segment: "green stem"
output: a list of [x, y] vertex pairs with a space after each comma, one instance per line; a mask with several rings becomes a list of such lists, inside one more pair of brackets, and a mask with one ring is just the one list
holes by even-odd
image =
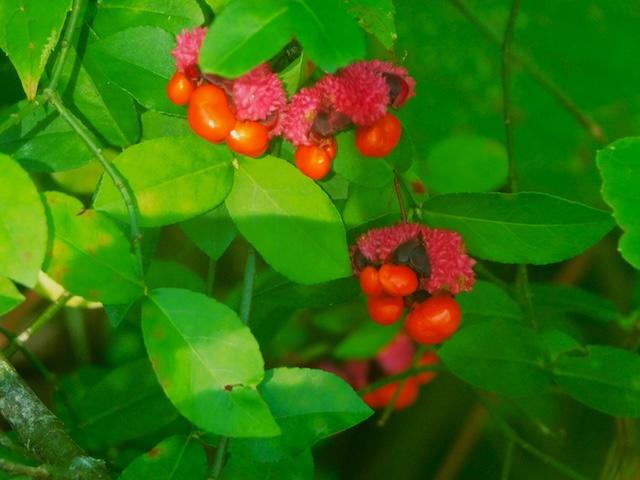
[[7, 358], [9, 358], [28, 341], [32, 335], [39, 331], [43, 327], [63, 308], [71, 297], [71, 293], [64, 291], [59, 298], [44, 311], [34, 322], [34, 323], [12, 341], [7, 348], [4, 353]]
[[[607, 144], [607, 139], [601, 126], [582, 111], [554, 81], [549, 78], [535, 62], [523, 54], [512, 50], [510, 56], [512, 60], [520, 65], [539, 85], [550, 93], [560, 104], [564, 108], [581, 124], [595, 141], [602, 145]], [[490, 27], [484, 23], [480, 19], [469, 7], [464, 0], [450, 0], [454, 7], [484, 36], [492, 43], [498, 46], [502, 44], [502, 39], [492, 31]]]
[[50, 473], [44, 466], [37, 467], [33, 467], [8, 461], [4, 459], [0, 459], [0, 469], [12, 475], [23, 475], [33, 479], [47, 479], [52, 477]]
[[566, 477], [575, 480], [588, 480], [588, 478], [577, 472], [568, 466], [543, 452], [519, 436], [517, 432], [499, 415], [493, 409], [489, 402], [483, 397], [479, 395], [479, 400], [483, 403], [492, 416], [496, 423], [508, 440], [519, 446], [522, 449], [557, 471]]
[[522, 264], [518, 265], [517, 276], [517, 282], [520, 304], [524, 307], [526, 316], [532, 328], [537, 329], [538, 327], [534, 309], [528, 276], [528, 272], [527, 265]]
[[502, 468], [501, 476], [501, 480], [508, 480], [510, 476], [512, 466], [513, 458], [513, 454], [515, 443], [512, 439], [509, 439]]
[[366, 395], [377, 389], [386, 385], [412, 377], [420, 374], [421, 373], [436, 371], [436, 372], [444, 370], [438, 365], [425, 365], [418, 367], [409, 369], [398, 374], [387, 376], [362, 388], [357, 392], [362, 396]]
[[405, 205], [402, 193], [399, 179], [398, 174], [394, 172], [394, 189], [398, 202], [401, 214], [402, 223], [407, 223], [407, 214]]
[[39, 95], [31, 102], [27, 103], [16, 112], [9, 115], [5, 121], [0, 124], [0, 134], [4, 133], [7, 130], [12, 127], [21, 123], [23, 119], [41, 107], [47, 101], [43, 95]]
[[[239, 315], [242, 322], [247, 325], [249, 321], [253, 296], [256, 265], [256, 253], [251, 244], [248, 249], [247, 257], [245, 267], [241, 300], [239, 311]], [[228, 437], [220, 437], [214, 461], [210, 473], [210, 480], [218, 480], [224, 467], [227, 449], [229, 440]]]
[[72, 6], [71, 13], [60, 44], [60, 51], [54, 65], [51, 80], [48, 86], [48, 89], [55, 91], [65, 65], [65, 64], [75, 31], [77, 27], [79, 15], [82, 5], [82, 0], [74, 0]]
[[142, 235], [138, 223], [137, 213], [133, 194], [130, 190], [124, 178], [117, 168], [110, 162], [106, 158], [103, 154], [101, 149], [94, 141], [79, 120], [65, 107], [57, 93], [50, 89], [46, 89], [45, 94], [50, 103], [54, 106], [61, 116], [92, 151], [119, 192], [125, 204], [129, 218], [131, 242], [137, 261], [137, 267], [139, 275], [142, 276], [144, 271], [141, 244]]
[[477, 273], [498, 286], [507, 291], [511, 291], [512, 289], [511, 285], [506, 282], [492, 272], [481, 262], [476, 262], [475, 269]]
[[22, 352], [42, 377], [47, 381], [52, 381], [55, 379], [55, 375], [49, 371], [33, 352], [20, 342], [17, 339], [17, 335], [2, 327], [0, 327], [0, 331], [10, 342], [10, 344], [16, 345], [18, 350]]

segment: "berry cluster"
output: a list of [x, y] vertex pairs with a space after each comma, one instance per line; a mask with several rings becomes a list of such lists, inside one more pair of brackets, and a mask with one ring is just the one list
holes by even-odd
[[417, 343], [431, 345], [441, 343], [455, 333], [461, 321], [460, 307], [452, 295], [471, 289], [476, 278], [472, 269], [475, 262], [467, 255], [461, 238], [457, 233], [438, 229], [433, 229], [417, 224], [403, 223], [395, 226], [370, 231], [359, 238], [351, 253], [354, 272], [359, 278], [362, 291], [368, 296], [368, 310], [373, 321], [383, 325], [390, 325], [401, 319], [406, 308], [409, 312], [406, 318], [405, 331]]
[[188, 105], [188, 121], [194, 132], [209, 141], [216, 143], [226, 142], [231, 149], [240, 154], [257, 157], [265, 153], [272, 137], [280, 135], [296, 146], [295, 165], [307, 176], [316, 180], [322, 179], [330, 172], [336, 153], [335, 134], [348, 128], [356, 127], [356, 146], [362, 155], [370, 157], [385, 157], [395, 148], [401, 137], [402, 127], [397, 118], [387, 111], [389, 107], [399, 108], [415, 94], [415, 81], [404, 68], [380, 60], [356, 62], [344, 68], [334, 75], [324, 75], [314, 86], [303, 88], [288, 101], [281, 81], [266, 63], [239, 78], [231, 79], [201, 73], [197, 62], [199, 50], [207, 32], [207, 28], [196, 28], [191, 31], [184, 30], [177, 38], [177, 45], [172, 53], [176, 60], [176, 72], [166, 88], [169, 100], [178, 105]]
[[[347, 362], [341, 365], [328, 361], [320, 363], [318, 367], [339, 375], [356, 389], [362, 389], [375, 382], [389, 376], [401, 374], [411, 368], [416, 351], [414, 344], [406, 334], [400, 333], [387, 345], [379, 351], [373, 359], [366, 361], [359, 360]], [[385, 408], [395, 396], [397, 390], [401, 388], [395, 403], [395, 409], [400, 410], [409, 406], [415, 402], [419, 395], [420, 387], [432, 381], [438, 374], [434, 371], [426, 371], [403, 380], [385, 384], [368, 393], [364, 396], [364, 400], [371, 408]], [[438, 364], [437, 352], [429, 351], [423, 354], [415, 366], [419, 367]]]

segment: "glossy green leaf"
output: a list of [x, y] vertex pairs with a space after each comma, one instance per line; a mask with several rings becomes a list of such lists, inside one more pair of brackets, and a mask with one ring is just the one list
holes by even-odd
[[554, 362], [561, 356], [571, 352], [583, 352], [586, 350], [577, 339], [566, 333], [560, 330], [553, 329], [544, 331], [539, 334], [539, 341], [547, 351], [550, 362]]
[[203, 71], [217, 74], [231, 78], [235, 78], [245, 73], [255, 66], [273, 57], [292, 37], [290, 22], [290, 0], [262, 0], [258, 2], [250, 0], [235, 0], [223, 9], [212, 24], [202, 46], [199, 56], [199, 65]]
[[183, 29], [198, 26], [204, 23], [204, 17], [196, 0], [101, 0], [97, 5], [97, 11], [91, 27], [99, 36], [106, 36], [131, 27], [149, 25], [157, 26], [174, 34], [180, 33]]
[[208, 471], [208, 466], [206, 454], [200, 442], [194, 437], [177, 435], [164, 440], [147, 452], [133, 460], [120, 476], [118, 480], [206, 480]]
[[17, 71], [28, 99], [32, 99], [36, 96], [39, 82], [50, 55], [56, 46], [72, 0], [57, 0], [53, 2], [34, 0], [3, 0], [0, 12], [0, 46], [6, 52]]
[[43, 262], [47, 245], [47, 224], [44, 210], [41, 200], [34, 184], [27, 173], [10, 157], [0, 154], [0, 168], [3, 186], [0, 190], [0, 275], [8, 277], [18, 282], [31, 287], [35, 285], [37, 275]]
[[393, 172], [388, 163], [381, 159], [377, 158], [369, 158], [361, 155], [355, 145], [355, 134], [352, 130], [338, 134], [336, 137], [337, 145], [337, 154], [333, 164], [333, 169], [339, 174], [353, 183], [370, 188], [379, 188], [389, 184], [393, 179]]
[[[51, 172], [67, 170], [77, 168], [88, 162], [95, 157], [92, 152], [74, 130], [56, 113], [48, 113], [43, 110], [39, 110], [26, 117], [20, 124], [0, 134], [0, 151], [11, 155], [27, 170], [37, 172]], [[92, 134], [83, 127], [81, 127], [89, 137], [93, 138]]]
[[346, 0], [349, 10], [359, 21], [361, 27], [371, 34], [375, 36], [386, 49], [391, 50], [397, 37], [395, 22], [395, 8], [393, 0]]
[[187, 236], [203, 251], [213, 260], [219, 259], [229, 246], [236, 236], [237, 232], [235, 225], [229, 216], [226, 206], [223, 204], [213, 210], [205, 214], [182, 223], [180, 226]]
[[332, 72], [356, 60], [364, 58], [366, 50], [363, 31], [359, 27], [356, 21], [347, 11], [346, 6], [342, 0], [290, 0], [291, 20], [295, 34], [312, 61], [325, 71]]
[[324, 192], [310, 179], [301, 174], [295, 167], [278, 158], [268, 156], [260, 159], [241, 159], [232, 190], [226, 201], [227, 208], [238, 229], [256, 248], [265, 260], [276, 270], [295, 282], [306, 284], [317, 283], [351, 275], [351, 269], [343, 224], [336, 209]]
[[242, 452], [242, 456], [250, 456], [260, 461], [277, 461], [283, 458], [292, 458], [297, 456], [320, 440], [351, 427], [363, 421], [373, 413], [354, 390], [341, 378], [333, 374], [322, 370], [294, 368], [277, 368], [267, 372], [264, 380], [260, 387], [260, 391], [268, 404], [282, 431], [282, 436], [266, 439], [244, 439], [234, 440], [231, 448], [232, 452]]
[[222, 473], [221, 480], [273, 480], [277, 479], [298, 480], [313, 480], [314, 476], [314, 463], [311, 451], [307, 450], [293, 459], [285, 459], [275, 462], [260, 462], [253, 458], [243, 456], [239, 453], [231, 455]]
[[81, 393], [67, 398], [71, 416], [74, 420], [73, 435], [80, 440], [82, 444], [92, 449], [102, 449], [155, 432], [178, 418], [178, 413], [165, 396], [154, 375], [148, 360], [144, 359], [123, 365], [111, 371], [98, 382]]
[[637, 269], [640, 269], [640, 191], [638, 187], [638, 178], [640, 178], [640, 137], [620, 139], [597, 153], [597, 163], [603, 180], [602, 193], [604, 200], [612, 207], [614, 217], [624, 233], [619, 242], [619, 249], [624, 259]]
[[595, 409], [614, 416], [631, 417], [640, 417], [640, 356], [636, 353], [608, 346], [588, 346], [586, 355], [567, 355], [560, 357], [553, 369], [555, 379], [562, 389], [577, 400]]
[[546, 351], [536, 334], [531, 330], [522, 326], [505, 324], [504, 322], [482, 322], [461, 330], [444, 343], [438, 354], [445, 365], [453, 374], [476, 387], [509, 396], [526, 396], [544, 391], [551, 381], [551, 375], [545, 368]]
[[421, 176], [429, 191], [439, 194], [461, 192], [484, 192], [497, 189], [506, 183], [508, 172], [508, 163], [506, 151], [502, 144], [491, 139], [479, 136], [454, 136], [437, 143], [431, 150], [425, 160], [419, 164]]
[[557, 284], [531, 284], [531, 290], [532, 296], [536, 309], [540, 308], [545, 310], [565, 313], [576, 314], [603, 322], [614, 322], [620, 318], [621, 314], [611, 300], [596, 293], [572, 286]]
[[[231, 163], [231, 151], [225, 146], [212, 145], [192, 135], [187, 137], [165, 137], [144, 142], [130, 147], [115, 159], [114, 163], [128, 182], [135, 195], [141, 225], [146, 227], [159, 226], [175, 223], [197, 216], [219, 205], [226, 197], [232, 184], [233, 170]], [[106, 212], [125, 223], [128, 217], [126, 208], [119, 191], [115, 187], [111, 179], [105, 176], [94, 200], [94, 207], [98, 210]]]
[[462, 321], [464, 326], [465, 322], [471, 321], [504, 319], [513, 322], [518, 322], [522, 320], [522, 312], [519, 306], [509, 295], [505, 290], [489, 282], [483, 281], [476, 281], [471, 291], [459, 294], [456, 298], [462, 310]]
[[142, 132], [142, 141], [150, 140], [160, 137], [178, 136], [187, 135], [192, 135], [193, 133], [186, 119], [184, 118], [164, 114], [150, 110], [141, 114]]
[[231, 309], [204, 295], [181, 289], [156, 289], [143, 302], [142, 323], [145, 344], [160, 383], [167, 395], [182, 414], [197, 426], [211, 433], [235, 437], [260, 437], [278, 435], [279, 429], [266, 404], [258, 392], [257, 387], [264, 377], [263, 362], [257, 342], [248, 329]]
[[170, 54], [175, 45], [175, 38], [167, 31], [157, 27], [149, 26], [139, 26], [124, 30], [103, 38], [89, 46], [88, 52], [110, 80], [131, 95], [140, 103], [149, 109], [176, 114], [183, 113], [183, 109], [172, 104], [168, 99], [166, 93], [166, 85], [175, 72], [175, 60]]
[[125, 147], [137, 141], [140, 134], [140, 126], [135, 104], [130, 95], [115, 85], [105, 76], [93, 55], [89, 54], [84, 54], [81, 64], [77, 59], [74, 51], [67, 60], [67, 75], [73, 75], [72, 89], [69, 95], [75, 106], [81, 114], [109, 144], [121, 147]]
[[[99, 162], [95, 161], [74, 169], [51, 173], [52, 179], [59, 185], [61, 190], [74, 194], [78, 194], [91, 195], [95, 192], [104, 170], [102, 166]], [[104, 152], [108, 159], [109, 150]]]
[[130, 250], [129, 240], [116, 224], [105, 214], [85, 208], [79, 200], [58, 192], [46, 192], [45, 197], [52, 242], [50, 253], [44, 269], [45, 273], [72, 293], [90, 300], [114, 304], [129, 303], [143, 294], [143, 284], [136, 271], [136, 261]]
[[471, 254], [480, 258], [505, 263], [547, 264], [561, 261], [579, 254], [599, 241], [614, 225], [609, 213], [557, 197], [539, 193], [502, 194], [498, 193], [463, 193], [436, 196], [424, 204], [424, 220], [430, 226], [450, 229], [460, 233]]
[[0, 277], [0, 315], [7, 313], [21, 303], [24, 299], [24, 297], [16, 287], [12, 281], [5, 277]]
[[340, 342], [334, 349], [333, 354], [336, 358], [345, 360], [364, 359], [369, 359], [376, 355], [384, 346], [391, 342], [402, 328], [402, 321], [389, 326], [384, 326], [367, 320], [365, 324], [353, 331]]

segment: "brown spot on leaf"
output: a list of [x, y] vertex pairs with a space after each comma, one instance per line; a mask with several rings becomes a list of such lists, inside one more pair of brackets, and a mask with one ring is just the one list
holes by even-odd
[[411, 184], [412, 191], [417, 194], [422, 195], [426, 194], [427, 192], [425, 185], [420, 181], [413, 181]]
[[155, 458], [159, 456], [162, 452], [162, 449], [158, 447], [153, 447], [147, 454], [147, 456], [150, 458]]

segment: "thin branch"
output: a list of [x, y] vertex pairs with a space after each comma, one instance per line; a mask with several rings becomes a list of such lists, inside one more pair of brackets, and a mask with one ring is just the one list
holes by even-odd
[[27, 341], [37, 332], [42, 328], [64, 307], [71, 297], [69, 292], [65, 291], [59, 296], [57, 300], [46, 309], [27, 329], [16, 337], [14, 339], [7, 348], [4, 353], [7, 358], [11, 358], [18, 349], [22, 348]]
[[0, 332], [9, 340], [10, 344], [14, 344], [32, 364], [38, 373], [47, 381], [52, 381], [55, 379], [55, 375], [49, 371], [34, 353], [19, 341], [14, 333], [0, 326]]
[[[602, 145], [607, 144], [607, 139], [601, 126], [580, 109], [575, 103], [552, 79], [548, 77], [538, 65], [532, 60], [523, 54], [512, 50], [510, 54], [511, 59], [522, 67], [539, 85], [550, 93], [586, 130], [591, 137], [597, 142]], [[492, 31], [490, 27], [483, 22], [469, 7], [464, 0], [451, 0], [452, 5], [484, 36], [492, 43], [498, 46], [502, 44], [502, 39]]]
[[0, 459], [0, 469], [12, 475], [22, 475], [27, 476], [34, 479], [47, 479], [51, 477], [50, 472], [46, 468], [42, 466], [38, 467], [33, 467], [8, 461], [4, 459]]
[[55, 91], [63, 71], [68, 54], [78, 22], [79, 14], [82, 7], [82, 0], [74, 0], [72, 6], [71, 13], [60, 44], [60, 50], [54, 65], [51, 80], [48, 86], [48, 89]]
[[67, 434], [63, 423], [42, 403], [31, 389], [27, 386], [4, 356], [0, 356], [0, 412], [17, 434], [20, 441], [25, 446], [43, 462], [73, 473], [75, 478], [89, 478], [97, 480], [108, 480], [109, 476], [103, 461], [88, 456]]
[[515, 443], [511, 438], [508, 443], [503, 464], [502, 469], [501, 476], [501, 480], [509, 480], [510, 475], [513, 461], [513, 455]]
[[125, 204], [127, 211], [129, 220], [131, 241], [135, 255], [137, 259], [137, 267], [139, 275], [142, 276], [144, 271], [141, 244], [142, 235], [139, 227], [136, 207], [133, 194], [130, 190], [124, 178], [115, 165], [108, 161], [103, 154], [101, 149], [94, 141], [84, 128], [82, 124], [64, 105], [58, 94], [54, 91], [50, 89], [46, 89], [45, 94], [50, 103], [54, 106], [61, 116], [92, 151], [115, 186], [118, 190]]
[[506, 26], [502, 44], [501, 71], [503, 106], [503, 120], [505, 128], [506, 145], [509, 165], [509, 184], [511, 192], [517, 192], [517, 172], [513, 136], [511, 94], [511, 49], [517, 17], [520, 9], [521, 0], [513, 0], [510, 12]]
[[401, 214], [402, 222], [405, 223], [407, 222], [407, 214], [403, 196], [402, 193], [399, 178], [397, 174], [398, 173], [394, 173], [394, 189], [398, 202]]
[[574, 480], [588, 480], [588, 478], [577, 472], [573, 469], [540, 450], [525, 440], [498, 414], [493, 409], [489, 402], [483, 397], [479, 395], [479, 399], [484, 405], [492, 416], [497, 425], [502, 431], [506, 438], [516, 444], [522, 449], [557, 471], [567, 478]]
[[[253, 247], [249, 244], [245, 267], [241, 300], [239, 311], [239, 315], [242, 322], [247, 325], [249, 321], [254, 291], [254, 284], [256, 268], [256, 253]], [[223, 470], [229, 441], [228, 437], [220, 437], [215, 456], [214, 462], [211, 469], [209, 479], [212, 480], [218, 480]]]
[[42, 107], [46, 100], [43, 95], [37, 95], [34, 100], [25, 104], [18, 111], [14, 113], [9, 114], [7, 118], [4, 122], [0, 123], [0, 134], [4, 133], [8, 129], [21, 123], [23, 119], [37, 110]]
[[360, 389], [358, 392], [360, 396], [364, 396], [379, 388], [389, 384], [415, 376], [425, 372], [442, 371], [443, 369], [438, 365], [425, 365], [418, 367], [409, 369], [398, 374], [387, 376]]
[[517, 274], [517, 287], [520, 299], [520, 303], [524, 307], [526, 316], [532, 328], [537, 329], [538, 327], [532, 297], [528, 275], [528, 270], [527, 265], [522, 264], [518, 265]]

